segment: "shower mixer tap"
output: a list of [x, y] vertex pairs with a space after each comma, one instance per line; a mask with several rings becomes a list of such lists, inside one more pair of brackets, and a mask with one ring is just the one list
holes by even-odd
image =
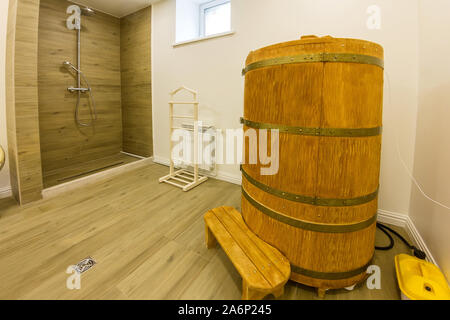
[[[68, 61], [63, 61], [63, 65], [66, 69], [70, 69], [74, 70], [77, 74], [77, 79], [78, 87], [68, 87], [67, 90], [72, 93], [77, 92], [77, 103], [75, 113], [75, 118], [78, 124], [82, 126], [88, 126], [92, 125], [93, 121], [97, 119], [97, 114], [94, 97], [93, 96], [91, 87], [83, 72], [78, 68], [76, 68], [73, 64]], [[85, 93], [88, 92], [92, 103], [93, 111], [93, 115], [92, 122], [89, 124], [81, 122], [78, 118], [78, 111], [80, 103], [80, 97], [81, 93]], [[87, 87], [87, 88], [81, 87], [81, 78], [83, 79]]]
[[89, 88], [80, 88], [71, 87], [67, 88], [68, 91], [72, 93], [75, 92], [80, 91], [78, 92], [85, 93], [89, 91], [91, 91], [91, 89]]
[[[76, 87], [69, 87], [68, 90], [71, 93], [79, 91], [79, 92], [84, 93], [91, 90], [91, 89], [88, 84], [88, 88]], [[82, 71], [78, 69], [72, 64], [68, 61], [64, 61], [66, 62], [63, 62], [63, 66], [69, 69], [70, 68], [77, 72], [77, 74], [81, 74], [83, 77], [83, 75]]]

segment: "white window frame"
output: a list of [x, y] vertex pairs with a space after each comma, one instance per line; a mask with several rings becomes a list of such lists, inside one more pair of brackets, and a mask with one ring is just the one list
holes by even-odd
[[[231, 0], [214, 0], [201, 4], [199, 7], [200, 12], [199, 17], [200, 21], [199, 22], [199, 32], [200, 32], [199, 36], [201, 37], [205, 37], [205, 11], [208, 9], [228, 3], [231, 5]], [[231, 32], [231, 27], [230, 30], [223, 31], [226, 32]]]

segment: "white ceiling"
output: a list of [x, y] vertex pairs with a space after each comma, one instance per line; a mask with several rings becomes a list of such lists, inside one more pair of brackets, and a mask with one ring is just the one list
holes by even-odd
[[118, 17], [122, 17], [135, 12], [152, 4], [161, 0], [68, 0], [74, 3], [90, 7], [90, 8]]

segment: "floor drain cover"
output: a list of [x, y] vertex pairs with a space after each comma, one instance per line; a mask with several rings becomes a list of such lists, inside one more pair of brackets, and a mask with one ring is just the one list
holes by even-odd
[[75, 270], [80, 274], [85, 272], [91, 268], [96, 264], [96, 262], [93, 258], [89, 257], [88, 257], [79, 262], [75, 267]]

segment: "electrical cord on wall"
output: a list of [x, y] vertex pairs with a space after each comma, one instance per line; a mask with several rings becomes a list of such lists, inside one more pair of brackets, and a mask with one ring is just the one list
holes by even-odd
[[413, 250], [414, 256], [415, 256], [420, 259], [425, 260], [426, 256], [425, 252], [410, 244], [407, 240], [394, 230], [387, 226], [380, 223], [376, 223], [377, 227], [378, 228], [388, 237], [390, 242], [388, 246], [381, 247], [377, 246], [374, 248], [377, 250], [381, 250], [386, 251], [392, 249], [394, 246], [394, 240], [392, 236], [389, 232], [390, 232], [399, 238], [409, 249]]
[[[403, 158], [401, 154], [399, 141], [399, 137], [398, 126], [395, 130], [396, 148], [397, 153], [398, 157], [408, 176], [419, 191], [425, 198], [437, 205], [445, 209], [450, 210], [450, 206], [440, 202], [436, 200], [431, 197], [426, 193], [421, 185], [418, 181], [414, 176], [412, 172], [407, 165]], [[388, 73], [385, 69], [385, 77], [386, 81], [385, 82], [387, 86], [388, 92], [388, 104], [389, 108], [392, 105], [391, 100], [392, 99], [390, 78]]]
[[[411, 244], [397, 232], [389, 227], [380, 223], [377, 223], [377, 227], [389, 238], [389, 245], [382, 247], [376, 246], [375, 249], [380, 250], [389, 250], [393, 248], [395, 243], [393, 238], [390, 232], [399, 238], [408, 248], [412, 250], [415, 256], [420, 259], [426, 259], [426, 255], [425, 252], [416, 247]], [[396, 149], [398, 157], [402, 165], [406, 171], [409, 177], [414, 184], [425, 198], [437, 205], [450, 211], [450, 206], [442, 203], [432, 198], [425, 192], [420, 184], [414, 176], [411, 171], [406, 164], [401, 154], [400, 150], [398, 128], [395, 132], [396, 145]], [[388, 91], [388, 105], [391, 106], [391, 85], [389, 75], [385, 69], [386, 83]]]

